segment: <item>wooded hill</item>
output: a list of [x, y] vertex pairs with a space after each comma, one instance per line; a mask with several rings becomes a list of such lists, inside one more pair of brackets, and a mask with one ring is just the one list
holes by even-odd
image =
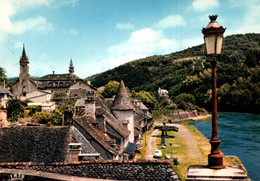
[[[144, 90], [156, 95], [159, 87], [168, 90], [170, 98], [174, 101], [174, 98], [181, 93], [189, 93], [196, 97], [196, 104], [201, 107], [204, 107], [210, 110], [211, 88], [210, 82], [211, 72], [210, 65], [205, 56], [205, 50], [204, 45], [199, 45], [184, 50], [166, 55], [157, 55], [133, 61], [89, 78], [94, 86], [99, 87], [105, 85], [111, 80], [119, 81], [123, 80], [129, 89], [137, 91]], [[223, 111], [260, 112], [260, 69], [259, 65], [260, 57], [260, 34], [247, 34], [243, 35], [232, 35], [224, 38], [222, 54], [217, 66], [217, 72], [218, 102], [218, 110]]]

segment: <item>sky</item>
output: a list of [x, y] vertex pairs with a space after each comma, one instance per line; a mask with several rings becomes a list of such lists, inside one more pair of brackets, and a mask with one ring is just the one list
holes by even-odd
[[88, 77], [94, 74], [108, 70], [130, 61], [155, 55], [164, 55], [198, 45], [203, 43], [203, 36], [201, 32], [202, 28], [207, 26], [209, 22], [208, 15], [217, 14], [219, 24], [226, 28], [225, 36], [233, 34], [260, 33], [260, 0], [0, 0], [0, 67], [5, 69], [7, 77], [15, 77], [19, 76], [19, 61], [22, 54], [23, 43], [30, 62], [30, 75], [40, 77], [53, 72], [58, 73], [68, 73], [70, 59], [72, 59], [75, 69], [75, 74], [82, 78]]

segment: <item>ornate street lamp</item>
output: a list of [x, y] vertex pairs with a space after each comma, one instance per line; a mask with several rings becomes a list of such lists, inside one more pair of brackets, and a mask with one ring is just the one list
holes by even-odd
[[219, 169], [223, 168], [223, 156], [220, 152], [219, 147], [220, 141], [218, 137], [217, 126], [217, 101], [216, 80], [216, 64], [222, 49], [223, 35], [225, 31], [225, 29], [216, 22], [217, 16], [218, 15], [211, 15], [209, 17], [211, 21], [207, 26], [207, 27], [202, 29], [202, 33], [204, 34], [204, 38], [206, 50], [206, 54], [211, 63], [212, 69], [212, 75], [211, 79], [212, 89], [212, 136], [210, 141], [211, 147], [211, 152], [208, 156], [208, 165], [210, 168]]

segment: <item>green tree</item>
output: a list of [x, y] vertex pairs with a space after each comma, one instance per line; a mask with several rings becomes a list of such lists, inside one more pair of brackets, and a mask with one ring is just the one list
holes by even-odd
[[48, 111], [36, 112], [33, 116], [33, 120], [37, 120], [40, 124], [46, 124], [50, 126], [53, 125], [61, 125], [62, 121], [63, 114], [61, 110], [57, 109], [53, 110], [55, 111], [49, 112]]
[[108, 84], [106, 84], [102, 93], [102, 95], [106, 98], [110, 98], [117, 93], [120, 83], [116, 81], [109, 81]]
[[132, 91], [131, 93], [131, 97], [138, 98], [147, 106], [150, 108], [153, 108], [157, 106], [158, 102], [155, 97], [150, 94], [150, 93], [146, 91], [142, 91], [138, 92]]
[[46, 111], [41, 111], [43, 112], [36, 112], [33, 116], [33, 120], [37, 120], [40, 124], [46, 124], [51, 121], [52, 121], [52, 116], [50, 112]]
[[7, 103], [7, 108], [6, 106], [7, 111], [7, 115], [8, 121], [13, 122], [18, 120], [18, 118], [23, 117], [24, 117], [24, 107], [20, 102], [18, 99], [9, 99]]
[[155, 126], [154, 130], [155, 129], [157, 129], [161, 131], [161, 145], [164, 145], [165, 143], [165, 137], [168, 136], [167, 132], [169, 131], [173, 131], [178, 132], [178, 127], [174, 126], [167, 126], [165, 122], [164, 121], [162, 126]]
[[245, 64], [249, 67], [254, 67], [259, 64], [260, 55], [260, 51], [259, 49], [255, 49], [253, 50], [249, 50], [248, 55], [247, 53]]
[[5, 80], [5, 84], [7, 81], [7, 79], [5, 74], [5, 70], [1, 67], [0, 68], [0, 86], [3, 86]]
[[178, 106], [179, 105], [183, 102], [187, 103], [191, 103], [194, 104], [195, 102], [195, 97], [193, 95], [185, 93], [183, 93], [179, 94], [179, 95], [175, 97], [175, 102]]

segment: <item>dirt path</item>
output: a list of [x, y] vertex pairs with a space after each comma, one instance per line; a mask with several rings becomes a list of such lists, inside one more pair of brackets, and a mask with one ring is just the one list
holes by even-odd
[[[170, 125], [178, 127], [179, 129], [178, 133], [183, 141], [187, 147], [187, 155], [191, 155], [189, 156], [193, 159], [205, 160], [204, 159], [199, 149], [198, 144], [192, 135], [189, 130], [185, 125], [177, 124], [168, 124], [166, 125]], [[149, 141], [146, 157], [146, 159], [152, 159], [153, 157], [154, 152], [157, 148], [155, 142], [156, 137], [152, 137], [152, 135]], [[157, 135], [161, 132], [159, 130], [155, 130], [152, 134], [153, 135]], [[158, 123], [155, 125], [163, 125]]]
[[188, 150], [187, 149], [187, 154], [191, 156], [191, 158], [197, 159], [200, 158], [198, 159], [203, 159], [202, 155], [199, 149], [195, 140], [190, 132], [184, 125], [179, 125], [180, 124], [176, 125], [173, 126], [177, 126], [179, 129], [179, 134], [180, 136], [186, 143]]
[[148, 158], [149, 160], [153, 159], [153, 157], [154, 153], [157, 148], [156, 142], [156, 138], [155, 136], [161, 133], [160, 132], [160, 131], [156, 129], [157, 130], [154, 130], [150, 138], [149, 139], [148, 145], [145, 157], [146, 161]]

